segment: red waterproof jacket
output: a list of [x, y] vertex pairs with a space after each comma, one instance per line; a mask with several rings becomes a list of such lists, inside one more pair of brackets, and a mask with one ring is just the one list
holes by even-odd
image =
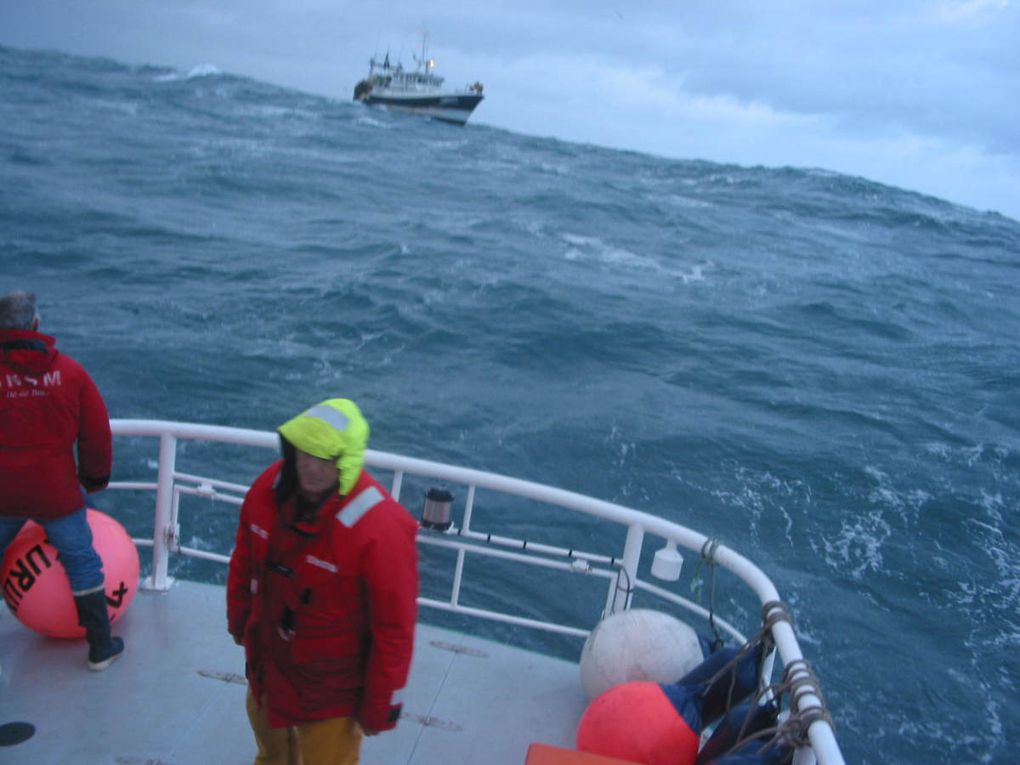
[[416, 536], [418, 524], [366, 470], [345, 497], [335, 493], [320, 506], [312, 523], [294, 523], [294, 498], [278, 504], [275, 488], [283, 460], [264, 471], [251, 487], [242, 506], [236, 540], [228, 572], [227, 611], [229, 633], [244, 640], [250, 688], [256, 699], [265, 699], [270, 726], [282, 727], [341, 716], [354, 716], [365, 729], [377, 731], [394, 728], [401, 710], [400, 691], [404, 688], [411, 662], [418, 589]]
[[[94, 382], [78, 362], [56, 350], [54, 338], [34, 331], [0, 329], [0, 515], [49, 519], [65, 516], [83, 507], [85, 503], [81, 485], [91, 492], [106, 487], [110, 477], [112, 457], [111, 431], [106, 406]], [[79, 455], [76, 466], [75, 446]]]

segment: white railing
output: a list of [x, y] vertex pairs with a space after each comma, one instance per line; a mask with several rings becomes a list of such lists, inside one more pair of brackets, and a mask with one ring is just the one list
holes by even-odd
[[[583, 638], [590, 630], [461, 605], [460, 600], [466, 555], [479, 555], [560, 571], [604, 578], [608, 581], [605, 614], [629, 608], [635, 589], [645, 591], [707, 619], [710, 612], [696, 603], [639, 578], [639, 565], [645, 536], [655, 536], [669, 546], [681, 546], [699, 555], [711, 548], [711, 561], [728, 570], [749, 586], [763, 605], [780, 602], [779, 593], [764, 572], [740, 554], [689, 528], [637, 510], [552, 487], [486, 472], [368, 449], [365, 459], [366, 466], [393, 472], [391, 494], [399, 500], [405, 474], [467, 487], [467, 497], [461, 526], [442, 532], [422, 532], [418, 543], [457, 552], [450, 595], [446, 601], [423, 597], [418, 600], [422, 606]], [[156, 482], [112, 482], [110, 489], [156, 492], [155, 519], [152, 539], [135, 539], [136, 544], [152, 547], [151, 572], [142, 586], [163, 591], [173, 584], [167, 570], [171, 553], [225, 563], [230, 556], [181, 546], [178, 519], [181, 497], [192, 495], [240, 505], [247, 486], [176, 471], [178, 441], [186, 440], [250, 446], [278, 450], [278, 437], [275, 433], [227, 427], [152, 420], [111, 420], [115, 436], [159, 439], [158, 473]], [[488, 534], [470, 528], [478, 488], [543, 503], [615, 523], [626, 529], [624, 549], [618, 557]], [[817, 718], [808, 729], [813, 752], [822, 765], [840, 765], [844, 762], [828, 721]], [[802, 663], [803, 656], [790, 623], [782, 618], [773, 622], [770, 631], [783, 664]], [[820, 693], [809, 676], [807, 686], [797, 692], [800, 711], [822, 708]], [[715, 624], [741, 643], [745, 638], [735, 627], [711, 614]], [[796, 763], [808, 765], [813, 758], [809, 750], [799, 750]]]

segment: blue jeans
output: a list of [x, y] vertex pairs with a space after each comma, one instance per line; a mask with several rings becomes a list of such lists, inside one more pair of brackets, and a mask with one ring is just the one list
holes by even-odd
[[[104, 586], [104, 579], [101, 560], [94, 548], [91, 530], [87, 522], [86, 507], [58, 519], [33, 519], [43, 527], [48, 540], [56, 549], [69, 579], [72, 593], [79, 594]], [[0, 557], [17, 534], [28, 518], [0, 517]]]

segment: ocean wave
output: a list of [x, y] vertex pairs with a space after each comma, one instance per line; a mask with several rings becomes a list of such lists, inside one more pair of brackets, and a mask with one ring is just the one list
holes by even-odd
[[193, 67], [186, 71], [172, 70], [153, 76], [153, 80], [161, 83], [186, 81], [204, 78], [223, 76], [223, 72], [219, 68], [212, 64], [201, 64]]
[[[176, 418], [270, 430], [311, 402], [338, 395], [353, 397], [371, 413], [374, 446], [553, 483], [663, 514], [720, 539], [761, 565], [789, 601], [834, 713], [848, 761], [949, 765], [958, 761], [1011, 762], [1005, 742], [1020, 723], [1014, 704], [1020, 594], [1020, 430], [1016, 394], [1020, 309], [1014, 308], [1020, 224], [879, 184], [820, 170], [752, 168], [622, 153], [470, 124], [461, 130], [237, 77], [208, 67], [180, 71], [0, 48], [6, 90], [0, 102], [0, 281], [38, 292], [46, 329], [93, 373], [114, 416]], [[235, 516], [197, 513], [181, 533], [202, 548], [230, 535]], [[153, 459], [118, 441], [117, 472], [142, 473]], [[726, 604], [748, 632], [757, 629], [758, 607], [726, 593]], [[127, 502], [117, 513], [149, 534], [152, 518]], [[235, 467], [246, 482], [264, 465], [265, 454]], [[199, 566], [186, 573], [214, 581], [223, 574]], [[591, 540], [612, 555], [619, 540]], [[201, 461], [202, 450], [188, 445], [185, 461]]]

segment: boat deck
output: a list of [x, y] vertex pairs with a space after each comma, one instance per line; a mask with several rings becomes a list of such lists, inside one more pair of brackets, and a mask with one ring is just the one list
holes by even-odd
[[[126, 638], [126, 654], [104, 673], [89, 672], [85, 665], [85, 642], [44, 638], [23, 627], [5, 607], [0, 612], [0, 724], [25, 721], [35, 726], [35, 736], [19, 744], [0, 747], [0, 763], [44, 765], [240, 765], [253, 762], [255, 749], [244, 709], [243, 651], [227, 636], [223, 587], [179, 581], [166, 593], [139, 591], [127, 613], [114, 626], [114, 633]], [[523, 765], [531, 741], [571, 748], [577, 723], [586, 705], [577, 664], [419, 623], [410, 681], [405, 695], [404, 716], [397, 729], [365, 740], [362, 765], [439, 765], [481, 763], [488, 765]]]

